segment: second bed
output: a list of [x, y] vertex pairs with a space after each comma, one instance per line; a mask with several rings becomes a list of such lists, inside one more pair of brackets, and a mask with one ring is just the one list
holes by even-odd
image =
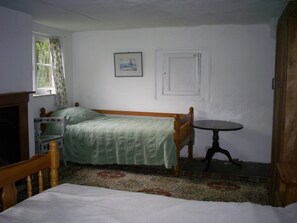
[[[168, 169], [174, 167], [175, 176], [178, 176], [180, 171], [179, 161], [180, 157], [180, 150], [186, 145], [188, 145], [188, 157], [192, 158], [192, 151], [194, 135], [194, 131], [192, 126], [193, 118], [193, 108], [189, 108], [189, 114], [158, 113], [126, 112], [99, 110], [93, 110], [77, 106], [58, 110], [51, 113], [51, 117], [66, 117], [66, 128], [64, 137], [65, 143], [65, 156], [68, 161], [84, 164], [111, 164], [156, 165], [163, 165]], [[48, 126], [45, 133], [53, 133], [55, 130], [53, 126]], [[46, 116], [45, 108], [40, 116]], [[117, 114], [116, 116], [110, 114]]]

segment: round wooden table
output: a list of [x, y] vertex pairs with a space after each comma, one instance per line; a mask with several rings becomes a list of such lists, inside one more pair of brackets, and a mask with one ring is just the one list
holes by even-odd
[[198, 129], [207, 130], [212, 130], [213, 132], [213, 138], [212, 147], [207, 150], [207, 152], [206, 157], [201, 161], [206, 161], [207, 159], [207, 165], [204, 171], [208, 171], [213, 155], [218, 152], [225, 154], [228, 158], [231, 163], [237, 165], [241, 168], [241, 164], [234, 161], [231, 156], [229, 152], [227, 150], [220, 148], [219, 143], [219, 131], [232, 131], [239, 130], [243, 128], [243, 125], [242, 125], [238, 123], [228, 121], [212, 120], [201, 120], [197, 121], [193, 121], [193, 127]]

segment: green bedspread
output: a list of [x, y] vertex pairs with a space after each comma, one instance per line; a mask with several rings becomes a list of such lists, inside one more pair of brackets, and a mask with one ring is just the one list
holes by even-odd
[[53, 113], [52, 116], [66, 116], [67, 124], [65, 134], [65, 150], [66, 160], [79, 163], [88, 164], [111, 164], [115, 163], [119, 164], [160, 165], [165, 165], [166, 168], [170, 168], [175, 165], [176, 159], [176, 148], [173, 137], [174, 132], [173, 127], [173, 119], [165, 118], [132, 117], [114, 116], [107, 116], [99, 114], [91, 110], [80, 107], [74, 107], [59, 110]]

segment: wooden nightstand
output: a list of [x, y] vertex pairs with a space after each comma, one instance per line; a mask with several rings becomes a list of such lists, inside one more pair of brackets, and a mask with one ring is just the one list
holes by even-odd
[[280, 179], [278, 191], [277, 192], [279, 197], [280, 205], [285, 206], [295, 202], [297, 202], [297, 163], [281, 162], [282, 163], [277, 163], [277, 168], [279, 175]]

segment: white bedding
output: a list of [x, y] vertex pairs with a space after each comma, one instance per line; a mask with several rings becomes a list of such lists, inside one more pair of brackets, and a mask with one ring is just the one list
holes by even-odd
[[235, 223], [252, 223], [297, 222], [297, 203], [290, 205], [285, 208], [278, 208], [248, 203], [218, 202], [212, 202], [185, 200], [156, 195], [152, 195], [141, 193], [121, 191], [87, 186], [83, 186], [68, 184], [63, 184], [45, 191], [28, 199], [5, 211], [0, 214], [0, 222], [3, 223], [69, 223], [73, 223], [78, 222], [82, 223], [101, 222], [106, 223], [113, 222], [142, 223], [147, 222], [154, 223], [158, 222], [163, 223], [186, 222], [201, 222], [210, 223], [214, 222]]

